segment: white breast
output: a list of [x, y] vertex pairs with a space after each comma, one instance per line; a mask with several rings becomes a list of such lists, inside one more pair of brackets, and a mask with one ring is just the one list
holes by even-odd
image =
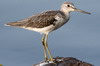
[[67, 23], [69, 19], [69, 15], [65, 15], [68, 17], [63, 18], [58, 15], [56, 15], [55, 18], [57, 21], [55, 26], [55, 30], [62, 26], [66, 23]]

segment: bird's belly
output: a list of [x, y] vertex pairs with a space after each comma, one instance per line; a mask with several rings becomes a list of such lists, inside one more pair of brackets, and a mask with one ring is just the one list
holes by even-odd
[[49, 26], [48, 26], [41, 28], [34, 28], [28, 27], [24, 29], [26, 29], [34, 31], [41, 33], [46, 34], [54, 30], [55, 26], [51, 25]]

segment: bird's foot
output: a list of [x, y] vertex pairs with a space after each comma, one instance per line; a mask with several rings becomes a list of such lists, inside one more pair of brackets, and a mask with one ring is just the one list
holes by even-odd
[[49, 61], [54, 61], [54, 59], [52, 58], [50, 58]]
[[54, 59], [50, 58], [51, 59], [45, 58], [45, 62], [52, 61], [53, 63]]

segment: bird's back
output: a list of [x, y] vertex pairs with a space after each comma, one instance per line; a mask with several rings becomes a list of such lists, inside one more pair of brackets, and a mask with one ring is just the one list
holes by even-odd
[[55, 16], [59, 13], [63, 15], [64, 17], [65, 15], [60, 11], [45, 11], [47, 12], [43, 12], [39, 14], [34, 15], [25, 19], [19, 20], [20, 21], [10, 22], [5, 25], [17, 27], [24, 27], [22, 26], [27, 27], [40, 28], [42, 28], [48, 26], [52, 24], [54, 25], [54, 21], [56, 21]]
[[[44, 29], [49, 32], [58, 28], [64, 24], [69, 20], [67, 19], [66, 18], [66, 14], [65, 14], [61, 11], [57, 10], [55, 11], [49, 11], [43, 12], [39, 14], [34, 15], [25, 19], [20, 20], [15, 22], [11, 22], [6, 24], [8, 26], [18, 27], [27, 29], [36, 31], [39, 32], [43, 32], [41, 31], [37, 31], [38, 28], [39, 29], [47, 27], [51, 26], [53, 26], [47, 29]], [[34, 30], [35, 28], [36, 30]], [[30, 28], [31, 28], [32, 29], [30, 29]]]

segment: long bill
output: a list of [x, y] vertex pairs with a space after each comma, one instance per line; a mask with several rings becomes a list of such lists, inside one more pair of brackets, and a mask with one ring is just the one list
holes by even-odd
[[85, 11], [75, 8], [75, 12], [76, 11], [87, 14], [92, 14], [90, 13]]

